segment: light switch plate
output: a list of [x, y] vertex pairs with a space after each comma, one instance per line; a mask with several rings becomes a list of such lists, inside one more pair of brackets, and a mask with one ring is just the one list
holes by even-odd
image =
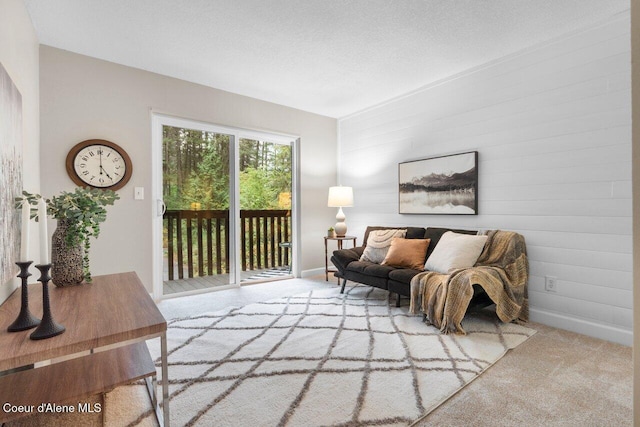
[[142, 187], [135, 187], [134, 190], [134, 199], [137, 200], [143, 200], [144, 198], [144, 188]]

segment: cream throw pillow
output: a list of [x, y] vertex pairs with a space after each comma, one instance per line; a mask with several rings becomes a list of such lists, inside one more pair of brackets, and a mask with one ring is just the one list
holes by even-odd
[[449, 231], [444, 234], [427, 260], [425, 266], [426, 270], [447, 274], [451, 269], [466, 268], [474, 266], [481, 253], [488, 238], [486, 235], [483, 236], [460, 234]]
[[404, 238], [406, 234], [406, 229], [391, 229], [387, 230], [375, 230], [370, 232], [368, 236], [365, 249], [359, 261], [366, 261], [379, 264], [385, 259], [393, 238]]

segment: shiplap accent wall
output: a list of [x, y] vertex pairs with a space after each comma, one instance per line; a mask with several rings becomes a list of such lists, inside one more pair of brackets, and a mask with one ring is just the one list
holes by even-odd
[[[349, 231], [361, 239], [366, 225], [406, 225], [513, 230], [525, 235], [530, 263], [529, 295], [532, 320], [629, 345], [632, 340], [632, 275], [630, 18], [628, 12], [593, 27], [526, 50], [445, 80], [384, 104], [341, 119], [339, 123], [339, 170], [341, 184], [354, 186], [355, 207], [345, 209]], [[398, 215], [398, 162], [473, 150], [479, 151], [479, 216]], [[558, 277], [556, 293], [545, 291], [545, 275]]]

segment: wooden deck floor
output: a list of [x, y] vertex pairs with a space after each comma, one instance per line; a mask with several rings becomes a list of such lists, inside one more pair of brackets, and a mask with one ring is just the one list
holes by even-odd
[[[163, 281], [163, 294], [165, 295], [203, 289], [212, 288], [229, 285], [229, 274], [220, 274], [216, 275], [188, 278], [176, 280], [167, 280]], [[292, 275], [286, 268], [284, 269], [268, 269], [245, 271], [241, 271], [241, 283], [257, 282], [273, 280], [285, 278]]]

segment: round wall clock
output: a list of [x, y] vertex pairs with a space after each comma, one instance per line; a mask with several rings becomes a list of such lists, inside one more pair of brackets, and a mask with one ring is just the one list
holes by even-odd
[[66, 159], [66, 169], [71, 179], [79, 186], [115, 190], [122, 188], [130, 179], [132, 172], [132, 164], [129, 156], [121, 147], [114, 143], [106, 140], [93, 139], [81, 142], [74, 146], [69, 152]]

